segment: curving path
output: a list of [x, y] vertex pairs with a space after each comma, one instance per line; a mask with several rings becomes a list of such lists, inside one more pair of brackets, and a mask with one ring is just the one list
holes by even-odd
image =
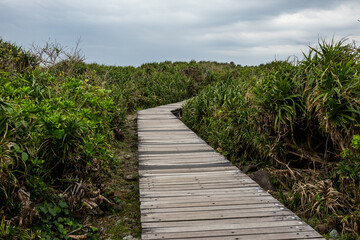
[[144, 110], [138, 112], [139, 162], [142, 239], [257, 239], [323, 239], [322, 236], [301, 220], [293, 213], [261, 188], [256, 183], [208, 145], [173, 115], [171, 111], [182, 107], [182, 102]]

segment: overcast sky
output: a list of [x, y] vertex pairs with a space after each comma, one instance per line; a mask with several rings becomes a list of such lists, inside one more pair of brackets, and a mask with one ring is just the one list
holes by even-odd
[[337, 38], [348, 37], [352, 40], [360, 41], [360, 0], [354, 0], [226, 0], [34, 0], [0, 0], [0, 37], [7, 41], [15, 42], [26, 49], [30, 48], [32, 44], [41, 45], [50, 39], [69, 47], [74, 47], [76, 40], [81, 38], [80, 46], [86, 57], [86, 62], [96, 62], [100, 64], [125, 66], [130, 65], [138, 66], [149, 62], [202, 60], [224, 62], [233, 62], [243, 65], [256, 65], [269, 62], [276, 59], [283, 60], [292, 55], [301, 56], [301, 50], [307, 51], [307, 46], [316, 44], [319, 38], [330, 39], [333, 35]]

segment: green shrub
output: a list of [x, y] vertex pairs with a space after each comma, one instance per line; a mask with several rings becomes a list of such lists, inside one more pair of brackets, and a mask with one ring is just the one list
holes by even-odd
[[126, 113], [116, 106], [110, 96], [110, 91], [92, 85], [83, 80], [75, 78], [64, 78], [39, 71], [35, 71], [20, 75], [12, 75], [5, 74], [1, 76], [0, 94], [1, 104], [0, 113], [5, 117], [1, 119], [0, 126], [1, 136], [0, 155], [1, 159], [0, 188], [0, 199], [10, 204], [2, 206], [1, 210], [6, 212], [6, 216], [13, 217], [20, 211], [15, 192], [23, 186], [29, 191], [33, 199], [40, 202], [46, 199], [52, 199], [54, 192], [53, 185], [60, 186], [68, 184], [64, 180], [66, 175], [66, 181], [73, 179], [90, 179], [91, 167], [101, 168], [106, 166], [112, 158], [112, 153], [109, 149], [109, 143], [114, 125], [114, 120], [119, 118], [122, 123]]
[[[94, 186], [111, 163], [115, 151], [113, 142], [115, 138], [119, 140], [124, 132], [126, 113], [133, 113], [138, 109], [146, 108], [183, 100], [192, 96], [205, 86], [213, 82], [226, 79], [236, 74], [236, 66], [206, 62], [198, 63], [173, 63], [169, 62], [145, 64], [139, 67], [119, 67], [85, 63], [78, 46], [73, 50], [69, 50], [57, 43], [48, 43], [43, 47], [34, 47], [31, 54], [14, 45], [0, 40], [0, 47], [0, 202], [6, 203], [0, 206], [0, 211], [5, 214], [0, 226], [0, 233], [9, 238], [28, 239], [42, 237], [46, 239], [69, 238], [67, 234], [80, 224], [69, 226], [71, 222], [75, 224], [75, 219], [66, 208], [61, 207], [58, 196], [75, 183], [81, 181]], [[23, 232], [16, 225], [22, 210], [22, 201], [17, 197], [19, 190], [26, 191], [40, 213], [40, 226], [38, 230], [32, 230], [23, 225]], [[87, 229], [92, 238], [99, 236], [95, 229]], [[77, 206], [72, 206], [72, 210], [76, 211]], [[12, 224], [7, 224], [10, 219]]]
[[0, 71], [24, 73], [24, 72], [29, 69], [33, 69], [38, 66], [38, 61], [37, 57], [29, 52], [25, 51], [20, 47], [16, 46], [16, 45], [9, 42], [4, 41], [1, 37], [0, 40]]
[[324, 131], [330, 134], [332, 141], [343, 151], [350, 142], [355, 130], [355, 126], [360, 122], [360, 107], [358, 99], [360, 92], [360, 83], [358, 73], [360, 69], [359, 56], [359, 52], [355, 45], [351, 44], [346, 44], [346, 38], [336, 42], [334, 39], [329, 42], [323, 41], [319, 43], [319, 48], [310, 48], [309, 52], [302, 63], [302, 66], [305, 71], [306, 82], [305, 84], [304, 95], [307, 110], [311, 116], [317, 120]]
[[[327, 218], [342, 224], [341, 230], [355, 238], [360, 219], [358, 214], [360, 194], [359, 187], [359, 142], [360, 111], [359, 98], [360, 94], [359, 63], [359, 49], [353, 44], [347, 44], [345, 40], [331, 42], [321, 41], [318, 47], [311, 47], [308, 54], [304, 54], [304, 60], [298, 62], [278, 61], [256, 67], [240, 69], [240, 76], [234, 75], [230, 80], [206, 87], [195, 97], [187, 102], [183, 109], [183, 121], [215, 148], [234, 162], [243, 165], [253, 162], [266, 166], [285, 168], [291, 177], [280, 185], [288, 191], [295, 191], [286, 197], [283, 193], [277, 194], [295, 210], [300, 200], [303, 208], [302, 215], [311, 218], [318, 217]], [[296, 168], [305, 173], [310, 167], [315, 175], [320, 178], [317, 182], [307, 182], [299, 179], [290, 168]], [[312, 215], [313, 211], [308, 211], [314, 203], [319, 204], [319, 208], [332, 209], [333, 217], [318, 211], [316, 216]], [[326, 191], [318, 195], [314, 195], [314, 191]], [[322, 174], [316, 174], [318, 169]]]

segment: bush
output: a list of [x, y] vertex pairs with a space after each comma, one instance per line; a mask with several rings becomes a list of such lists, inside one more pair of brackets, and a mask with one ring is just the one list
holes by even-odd
[[38, 66], [38, 58], [34, 55], [27, 51], [24, 51], [22, 48], [15, 45], [9, 42], [4, 41], [1, 37], [0, 39], [0, 71], [5, 72], [14, 72], [23, 73], [27, 70], [29, 69], [33, 69]]
[[0, 223], [0, 234], [10, 239], [15, 238], [23, 239], [41, 237], [46, 239], [59, 238], [69, 238], [68, 234], [77, 228], [89, 230], [88, 237], [98, 238], [96, 230], [80, 226], [80, 220], [75, 219], [74, 215], [83, 216], [87, 208], [81, 200], [90, 198], [105, 201], [96, 185], [112, 163], [115, 152], [114, 141], [123, 139], [126, 114], [133, 113], [138, 109], [179, 101], [192, 96], [207, 84], [236, 73], [234, 65], [211, 63], [173, 63], [169, 62], [146, 64], [138, 68], [126, 67], [103, 66], [96, 64], [86, 64], [78, 46], [73, 51], [56, 43], [48, 43], [43, 47], [34, 46], [31, 54], [12, 44], [1, 41], [0, 46], [0, 126], [0, 200], [4, 204], [0, 205], [0, 211], [4, 216]]
[[[233, 77], [228, 81], [207, 87], [199, 93], [199, 95], [188, 101], [183, 110], [183, 119], [186, 124], [197, 132], [216, 149], [228, 157], [234, 162], [244, 165], [250, 162], [258, 163], [263, 166], [284, 168], [291, 177], [277, 180], [282, 188], [293, 191], [286, 196], [282, 193], [280, 197], [296, 210], [302, 209], [299, 214], [308, 218], [321, 218], [334, 228], [342, 223], [341, 231], [355, 237], [359, 220], [359, 187], [358, 140], [360, 121], [360, 107], [358, 99], [360, 95], [359, 62], [359, 51], [354, 44], [347, 44], [345, 40], [336, 41], [332, 40], [330, 42], [320, 41], [318, 47], [310, 47], [309, 53], [304, 55], [304, 60], [298, 62], [278, 61], [245, 70], [252, 73]], [[299, 173], [313, 168], [313, 176], [307, 177]], [[312, 206], [327, 209], [327, 211], [313, 211]], [[296, 167], [297, 177], [291, 169]], [[301, 208], [297, 203], [301, 197]], [[280, 173], [274, 169], [275, 174]]]

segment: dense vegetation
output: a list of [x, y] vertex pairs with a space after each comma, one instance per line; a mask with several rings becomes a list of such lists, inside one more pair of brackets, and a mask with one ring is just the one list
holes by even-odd
[[145, 64], [139, 67], [121, 67], [86, 64], [78, 49], [70, 50], [55, 43], [27, 51], [0, 38], [0, 238], [13, 239], [97, 239], [101, 232], [86, 220], [89, 215], [99, 216], [104, 211], [113, 211], [117, 198], [111, 195], [104, 184], [104, 176], [112, 169], [119, 168], [119, 149], [124, 149], [127, 133], [126, 117], [137, 110], [191, 98], [183, 109], [183, 120], [216, 149], [239, 166], [250, 164], [263, 168], [270, 172], [277, 190], [272, 193], [313, 226], [324, 225], [328, 230], [337, 229], [344, 239], [356, 239], [359, 233], [360, 215], [360, 165], [359, 161], [360, 133], [360, 110], [359, 51], [357, 47], [344, 41], [321, 42], [317, 48], [311, 48], [302, 61], [277, 61], [255, 67], [247, 67], [209, 62], [170, 62]]
[[310, 49], [302, 61], [277, 61], [254, 68], [242, 68], [238, 77], [234, 77], [207, 87], [187, 103], [183, 110], [183, 120], [212, 146], [239, 166], [248, 164], [259, 165], [271, 172], [279, 191], [273, 193], [288, 206], [315, 227], [322, 225], [329, 230], [334, 229], [343, 234], [343, 239], [358, 239], [360, 228], [360, 164], [359, 159], [360, 133], [360, 81], [359, 77], [360, 63], [359, 49], [353, 44], [347, 44], [345, 40], [328, 42], [320, 41], [318, 47]]
[[140, 67], [114, 67], [95, 64], [85, 64], [78, 50], [70, 51], [56, 43], [47, 45], [30, 52], [0, 39], [0, 214], [0, 236], [9, 239], [38, 239], [40, 236], [45, 239], [97, 238], [99, 234], [98, 229], [87, 224], [82, 224], [82, 220], [89, 215], [97, 215], [104, 209], [112, 208], [113, 201], [103, 188], [101, 179], [109, 166], [113, 166], [118, 159], [115, 153], [116, 142], [122, 142], [126, 131], [124, 124], [126, 115], [140, 109], [182, 100], [193, 96], [203, 87], [214, 81], [226, 80], [235, 70], [235, 65], [211, 63], [171, 63], [171, 62], [147, 64]]

